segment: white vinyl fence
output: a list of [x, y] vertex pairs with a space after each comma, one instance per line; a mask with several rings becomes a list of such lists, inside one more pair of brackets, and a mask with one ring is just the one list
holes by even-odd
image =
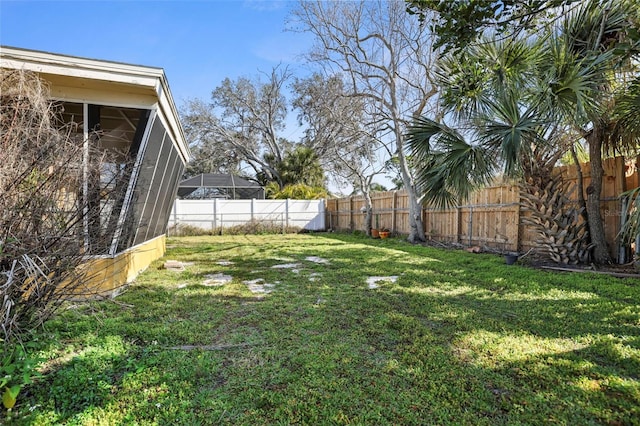
[[256, 199], [242, 200], [211, 199], [205, 200], [188, 200], [176, 199], [169, 220], [169, 228], [175, 228], [180, 225], [193, 226], [208, 230], [226, 228], [251, 222], [268, 222], [284, 227], [297, 227], [312, 231], [325, 231], [325, 200], [260, 200]]

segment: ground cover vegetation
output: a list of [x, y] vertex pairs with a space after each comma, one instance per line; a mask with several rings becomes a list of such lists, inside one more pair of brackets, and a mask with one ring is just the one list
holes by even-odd
[[[520, 265], [506, 266], [502, 257], [412, 245], [401, 239], [374, 240], [359, 234], [291, 234], [169, 238], [167, 256], [155, 263], [118, 299], [67, 305], [33, 340], [34, 350], [47, 360], [39, 368], [43, 376], [25, 390], [12, 412], [3, 414], [11, 424], [247, 424], [636, 424], [640, 415], [640, 291], [637, 279], [616, 279], [601, 275], [548, 273]], [[184, 270], [173, 271], [161, 268], [167, 258], [185, 263]]]

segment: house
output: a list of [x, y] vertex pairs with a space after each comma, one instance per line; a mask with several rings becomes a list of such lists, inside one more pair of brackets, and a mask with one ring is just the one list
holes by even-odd
[[189, 154], [175, 104], [163, 69], [1, 46], [0, 51], [0, 68], [32, 71], [49, 84], [52, 98], [60, 105], [63, 124], [70, 125], [71, 137], [86, 148], [82, 163], [86, 170], [83, 188], [76, 189], [84, 199], [93, 200], [78, 236], [83, 238], [88, 267], [94, 270], [94, 284], [105, 294], [113, 294], [126, 283], [131, 281], [153, 261], [164, 255], [167, 224], [170, 212]]

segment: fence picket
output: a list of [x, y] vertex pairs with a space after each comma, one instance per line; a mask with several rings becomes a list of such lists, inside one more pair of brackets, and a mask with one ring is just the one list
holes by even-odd
[[[528, 214], [520, 210], [520, 190], [517, 185], [507, 182], [500, 182], [473, 193], [465, 204], [449, 209], [437, 209], [431, 206], [425, 206], [422, 213], [425, 233], [431, 239], [446, 242], [458, 242], [468, 245], [485, 245], [498, 249], [523, 252], [535, 247], [537, 237], [532, 229], [521, 221]], [[617, 257], [618, 249], [617, 235], [621, 226], [622, 206], [619, 196], [624, 191], [640, 186], [640, 179], [636, 165], [640, 162], [640, 155], [635, 162], [629, 162], [620, 157], [606, 159], [604, 163], [605, 175], [603, 179], [602, 208], [606, 237], [612, 256]], [[401, 191], [374, 192], [372, 196], [374, 218], [378, 214], [380, 226], [389, 228], [397, 234], [409, 234], [407, 194]], [[327, 200], [327, 222], [333, 230], [364, 230], [364, 219], [358, 209], [365, 204], [363, 197], [353, 196], [347, 198]], [[566, 179], [575, 185], [578, 180], [576, 166], [563, 166], [556, 168], [556, 173], [564, 173]], [[581, 164], [584, 177], [584, 189], [590, 184], [590, 172], [589, 163]], [[577, 200], [575, 190], [570, 199]]]

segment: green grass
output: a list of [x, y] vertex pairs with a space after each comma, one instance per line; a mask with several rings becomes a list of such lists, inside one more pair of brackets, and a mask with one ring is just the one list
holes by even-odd
[[[17, 424], [111, 425], [115, 424], [164, 425], [232, 424], [236, 425], [343, 424], [383, 425], [504, 424], [640, 424], [640, 281], [599, 275], [555, 273], [535, 270], [520, 265], [506, 266], [502, 257], [413, 246], [398, 239], [373, 240], [360, 236], [334, 234], [192, 237], [169, 239], [167, 256], [152, 266], [117, 300], [74, 305], [49, 322], [38, 340], [47, 362], [43, 377], [24, 391], [9, 420]], [[259, 278], [275, 285], [273, 292], [262, 295], [251, 293], [243, 281]], [[234, 281], [221, 287], [202, 287], [205, 274], [230, 274]], [[181, 273], [160, 269], [166, 258], [194, 263]], [[366, 279], [371, 276], [398, 276], [397, 282], [380, 282], [378, 288], [370, 289]], [[298, 271], [271, 268], [282, 263], [299, 263]], [[305, 259], [315, 255], [330, 262], [322, 265]], [[219, 265], [220, 260], [233, 261], [233, 265]], [[187, 345], [197, 346], [191, 350], [176, 348]]]

